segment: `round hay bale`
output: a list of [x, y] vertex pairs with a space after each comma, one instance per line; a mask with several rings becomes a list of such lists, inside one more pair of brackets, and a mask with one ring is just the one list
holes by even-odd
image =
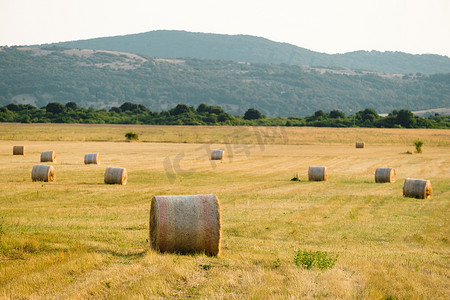
[[375, 182], [378, 183], [394, 183], [396, 180], [396, 174], [395, 169], [391, 168], [377, 168], [375, 172]]
[[100, 164], [100, 157], [99, 153], [88, 153], [90, 154], [85, 154], [84, 159], [84, 164]]
[[56, 160], [56, 152], [54, 151], [45, 151], [41, 153], [40, 161], [43, 162], [55, 162]]
[[365, 144], [364, 142], [356, 142], [356, 148], [364, 148]]
[[403, 190], [403, 196], [421, 199], [425, 199], [430, 198], [432, 194], [432, 190], [430, 181], [428, 180], [417, 179], [407, 178], [404, 183]]
[[32, 171], [31, 175], [32, 181], [38, 181], [51, 182], [55, 181], [55, 170], [53, 166], [49, 165], [34, 165], [32, 169]]
[[25, 147], [23, 146], [13, 146], [13, 155], [25, 155]]
[[107, 184], [117, 184], [126, 185], [127, 181], [127, 172], [125, 168], [113, 167], [107, 167], [105, 173], [104, 182]]
[[151, 203], [150, 220], [150, 248], [163, 252], [203, 252], [211, 256], [219, 256], [221, 240], [221, 222], [220, 205], [218, 199], [214, 194], [208, 195], [193, 195], [171, 196], [154, 196]]
[[309, 181], [326, 181], [327, 179], [327, 167], [323, 166], [310, 166], [308, 170], [308, 175]]
[[221, 160], [223, 159], [224, 151], [222, 150], [212, 150], [211, 155], [211, 160]]

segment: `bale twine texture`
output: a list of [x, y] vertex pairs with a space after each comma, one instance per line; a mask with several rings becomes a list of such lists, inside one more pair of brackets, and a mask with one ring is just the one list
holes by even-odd
[[105, 173], [104, 182], [107, 184], [117, 184], [126, 185], [127, 181], [127, 172], [125, 168], [113, 167], [107, 167]]
[[365, 144], [364, 142], [356, 142], [356, 148], [364, 148]]
[[328, 176], [327, 175], [327, 167], [323, 166], [310, 166], [308, 170], [308, 175], [309, 181], [326, 181]]
[[224, 151], [222, 150], [212, 150], [211, 155], [211, 160], [221, 160], [223, 159]]
[[54, 151], [45, 151], [41, 153], [40, 161], [43, 162], [55, 162], [56, 160], [56, 152]]
[[55, 181], [55, 170], [53, 166], [47, 165], [34, 165], [32, 169], [32, 171], [31, 175], [32, 181], [38, 181], [51, 182]]
[[221, 240], [221, 222], [220, 205], [217, 197], [212, 194], [207, 195], [158, 196], [154, 196], [151, 203], [150, 220], [150, 242], [151, 248], [163, 252], [203, 252], [211, 256], [219, 256]]
[[375, 182], [378, 183], [394, 183], [396, 180], [396, 174], [395, 169], [391, 168], [377, 168], [375, 172]]
[[432, 193], [432, 189], [430, 181], [428, 180], [417, 179], [407, 178], [404, 183], [403, 190], [403, 196], [421, 199], [426, 199], [431, 197]]
[[13, 155], [25, 155], [25, 147], [23, 146], [13, 146]]
[[84, 163], [87, 164], [100, 164], [100, 157], [99, 153], [88, 153], [90, 154], [85, 154], [84, 159]]

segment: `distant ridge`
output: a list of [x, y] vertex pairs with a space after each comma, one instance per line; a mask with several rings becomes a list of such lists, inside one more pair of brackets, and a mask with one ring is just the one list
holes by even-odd
[[221, 60], [229, 60], [237, 62], [245, 62], [275, 64], [283, 64], [307, 66], [320, 66], [372, 71], [383, 73], [399, 73], [403, 74], [416, 73], [430, 74], [443, 73], [450, 73], [450, 57], [431, 54], [416, 55], [399, 52], [358, 51], [342, 54], [328, 54], [316, 52], [289, 44], [276, 42], [260, 37], [245, 35], [232, 35], [190, 32], [171, 30], [159, 30], [142, 33], [119, 36], [107, 37], [42, 45], [39, 46], [55, 46], [69, 48], [110, 50], [115, 51], [126, 52], [161, 58], [191, 58]]
[[232, 114], [242, 114], [247, 108], [255, 108], [267, 116], [308, 116], [320, 110], [326, 111], [339, 110], [347, 114], [367, 108], [373, 109], [380, 113], [387, 113], [396, 109], [423, 110], [450, 107], [450, 74], [418, 75], [381, 74], [373, 72], [357, 71], [339, 68], [312, 67], [281, 64], [243, 63], [226, 60], [178, 59], [153, 58], [146, 56], [108, 50], [72, 49], [53, 47], [38, 48], [28, 47], [0, 47], [0, 106], [11, 103], [26, 104], [42, 107], [51, 102], [67, 103], [74, 102], [84, 107], [110, 108], [128, 102], [144, 105], [153, 111], [163, 111], [180, 104], [196, 107], [202, 103], [217, 106]]

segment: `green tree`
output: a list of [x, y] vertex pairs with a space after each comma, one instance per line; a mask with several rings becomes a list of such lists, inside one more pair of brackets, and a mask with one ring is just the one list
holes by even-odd
[[78, 106], [75, 102], [69, 102], [65, 104], [65, 108], [69, 110], [75, 110], [79, 107]]
[[15, 114], [15, 113], [11, 111], [5, 106], [0, 108], [0, 122], [11, 122], [14, 120]]
[[183, 104], [178, 104], [177, 106], [169, 111], [171, 115], [179, 115], [185, 113], [190, 112], [190, 108], [187, 105]]
[[245, 112], [244, 117], [244, 119], [247, 120], [253, 120], [260, 119], [264, 117], [258, 110], [251, 108], [250, 108]]
[[18, 105], [12, 103], [10, 104], [9, 104], [5, 107], [10, 111], [17, 112], [21, 110], [21, 109]]
[[197, 111], [199, 113], [208, 112], [208, 106], [206, 104], [202, 103], [198, 106]]
[[111, 107], [109, 111], [112, 112], [114, 112], [120, 114], [122, 111], [122, 109], [118, 107]]
[[347, 116], [344, 113], [338, 110], [331, 110], [329, 114], [329, 118], [334, 118], [332, 119], [341, 118], [343, 119]]
[[402, 126], [403, 127], [407, 128], [411, 128], [415, 126], [416, 121], [412, 112], [411, 111], [402, 109], [403, 110], [398, 111], [398, 112], [395, 123]]
[[220, 115], [219, 113], [217, 120], [220, 122], [225, 122], [229, 120], [232, 120], [232, 118], [229, 114], [225, 113], [221, 113]]
[[327, 115], [321, 110], [319, 110], [314, 113], [314, 117], [317, 119], [321, 117], [325, 117]]
[[120, 107], [120, 110], [123, 111], [129, 111], [133, 112], [137, 109], [137, 105], [129, 102], [127, 102], [123, 103]]
[[63, 112], [64, 112], [65, 108], [63, 105], [57, 102], [51, 102], [50, 104], [49, 102], [45, 108], [47, 112], [50, 112], [54, 114], [59, 114]]
[[30, 116], [26, 115], [25, 115], [21, 118], [20, 122], [23, 123], [31, 123], [31, 119]]
[[379, 118], [379, 116], [377, 112], [373, 109], [372, 109], [367, 108], [362, 111], [357, 112], [356, 116], [358, 120], [359, 120], [365, 123], [369, 123], [371, 124]]

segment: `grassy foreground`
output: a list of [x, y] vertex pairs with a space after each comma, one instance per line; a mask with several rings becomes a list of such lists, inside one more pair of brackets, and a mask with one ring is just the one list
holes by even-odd
[[[401, 298], [450, 299], [450, 221], [450, 130], [286, 128], [283, 132], [278, 128], [263, 128], [259, 131], [252, 128], [208, 127], [42, 125], [2, 124], [0, 128], [0, 299], [56, 298], [60, 299], [89, 298], [137, 299], [158, 298], [293, 298], [390, 299]], [[215, 193], [221, 202], [223, 233], [221, 257], [215, 258], [202, 255], [161, 254], [149, 249], [148, 237], [150, 201], [153, 195]], [[326, 252], [338, 256], [336, 265], [330, 270], [303, 269], [294, 265], [294, 256], [299, 249]], [[57, 151], [56, 183], [31, 183], [31, 167], [39, 162], [40, 151]], [[430, 179], [433, 189], [432, 199], [422, 200], [402, 197], [403, 180], [408, 177]], [[102, 184], [106, 166], [126, 167], [129, 177], [127, 186], [113, 186]], [[376, 167], [394, 167], [397, 171], [397, 183], [375, 184], [374, 175]], [[328, 182], [307, 182], [307, 168], [312, 165], [328, 166]], [[83, 165], [84, 153], [101, 153], [102, 165]], [[222, 162], [210, 162], [210, 149], [224, 149], [226, 157]], [[138, 132], [143, 142], [124, 143], [123, 135], [129, 131]], [[422, 154], [404, 154], [414, 150], [413, 141], [418, 139], [425, 141]], [[12, 145], [26, 145], [26, 156], [12, 156]], [[367, 142], [365, 149], [354, 149], [356, 139]], [[290, 182], [297, 172], [301, 182]]]

